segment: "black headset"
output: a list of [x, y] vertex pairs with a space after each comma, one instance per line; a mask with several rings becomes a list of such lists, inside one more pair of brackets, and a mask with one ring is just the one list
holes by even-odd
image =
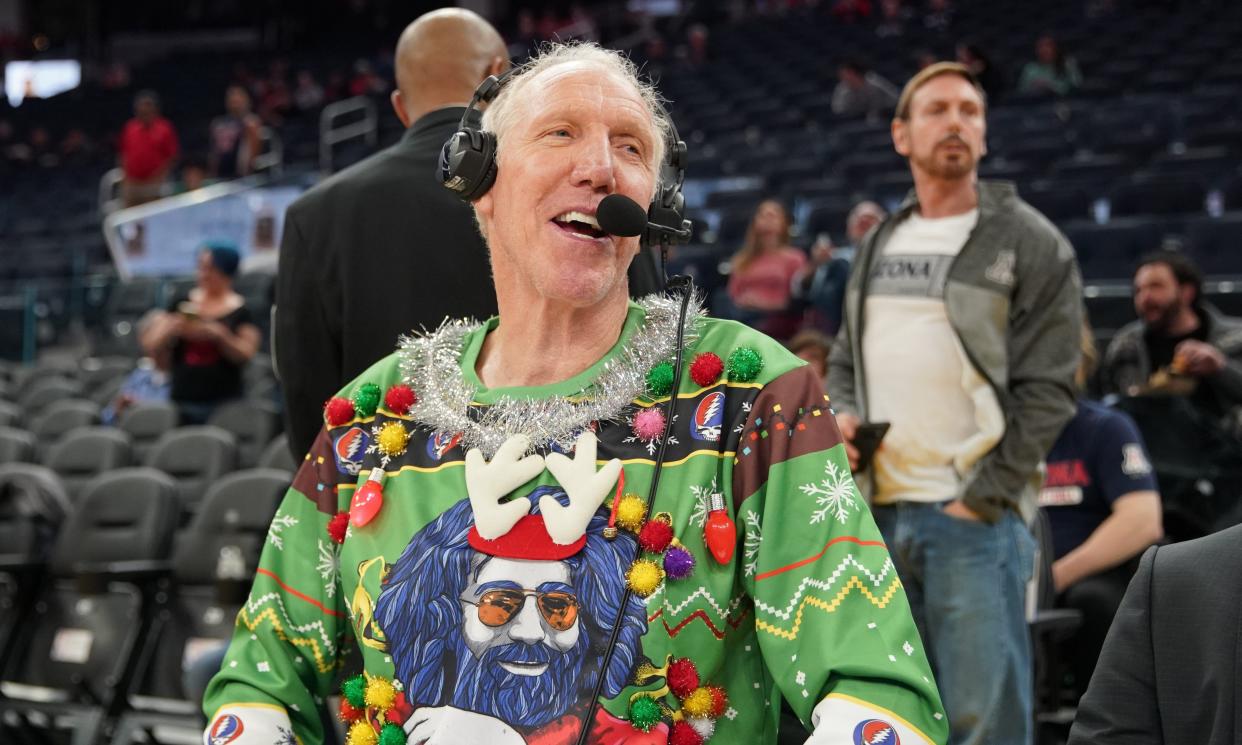
[[[442, 184], [466, 202], [473, 202], [484, 196], [494, 183], [497, 173], [496, 153], [497, 147], [496, 134], [481, 129], [479, 104], [492, 102], [520, 68], [515, 68], [498, 77], [490, 76], [478, 86], [460, 121], [458, 129], [443, 146], [439, 161], [438, 173]], [[682, 193], [687, 157], [687, 146], [680, 137], [667, 111], [661, 110], [669, 124], [664, 162], [661, 166], [659, 191], [648, 207], [648, 227], [641, 239], [644, 246], [668, 245], [675, 236], [666, 228], [662, 230], [655, 226], [674, 226], [688, 232], [689, 225], [684, 219], [684, 198]]]

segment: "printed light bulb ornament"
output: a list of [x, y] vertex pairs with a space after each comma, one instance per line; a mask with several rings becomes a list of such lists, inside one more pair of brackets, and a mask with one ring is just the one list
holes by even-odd
[[736, 525], [725, 508], [724, 494], [717, 492], [710, 494], [710, 508], [704, 527], [704, 535], [705, 541], [713, 557], [719, 564], [728, 564], [733, 556], [737, 538]]
[[383, 506], [383, 482], [386, 474], [382, 468], [376, 467], [371, 472], [366, 482], [356, 490], [351, 500], [349, 513], [350, 517], [350, 523], [355, 527], [363, 527], [373, 520]]

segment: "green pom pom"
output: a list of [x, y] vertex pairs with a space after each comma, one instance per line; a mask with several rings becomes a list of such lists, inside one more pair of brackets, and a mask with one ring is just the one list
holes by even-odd
[[406, 741], [406, 735], [402, 727], [391, 723], [387, 723], [381, 728], [378, 739], [378, 745], [405, 745]]
[[379, 386], [373, 383], [366, 383], [359, 388], [353, 395], [352, 400], [355, 406], [358, 417], [370, 417], [374, 415], [378, 407], [381, 397], [381, 390]]
[[763, 360], [757, 351], [749, 347], [739, 347], [730, 354], [727, 365], [729, 380], [737, 382], [752, 382], [763, 368]]
[[661, 397], [669, 395], [672, 389], [674, 374], [673, 362], [665, 361], [657, 364], [648, 371], [646, 377], [647, 389], [652, 396]]
[[344, 681], [341, 688], [342, 697], [346, 699], [353, 707], [360, 710], [365, 708], [365, 693], [367, 681], [364, 676], [360, 674]]
[[632, 726], [645, 732], [649, 732], [662, 719], [662, 712], [658, 703], [653, 699], [647, 696], [640, 696], [630, 703], [629, 718]]

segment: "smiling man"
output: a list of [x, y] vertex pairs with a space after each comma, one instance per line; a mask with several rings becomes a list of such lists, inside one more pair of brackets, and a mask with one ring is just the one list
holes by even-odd
[[[553, 46], [505, 81], [476, 131], [459, 133], [452, 142], [495, 136], [495, 183], [469, 193], [492, 261], [500, 315], [483, 323], [461, 322], [406, 339], [326, 405], [324, 425], [279, 512], [223, 668], [206, 695], [207, 745], [320, 741], [318, 707], [329, 693], [347, 636], [356, 638], [365, 673], [344, 683], [340, 717], [348, 723], [349, 744], [632, 745], [776, 742], [780, 698], [787, 699], [817, 745], [944, 743], [944, 716], [922, 645], [888, 552], [850, 477], [844, 448], [815, 373], [774, 341], [736, 323], [707, 319], [697, 307], [682, 316], [680, 299], [661, 295], [629, 301], [626, 270], [640, 249], [639, 239], [605, 234], [595, 216], [604, 197], [620, 194], [641, 205], [651, 203], [674, 153], [666, 111], [626, 58], [593, 45]], [[376, 292], [402, 292], [401, 277], [383, 277]]]
[[[986, 151], [986, 103], [983, 91], [966, 66], [940, 62], [919, 72], [905, 86], [891, 127], [895, 149], [909, 160], [915, 189], [903, 206], [862, 240], [846, 293], [845, 320], [830, 358], [829, 389], [853, 467], [872, 495], [874, 516], [891, 548], [932, 661], [948, 715], [952, 745], [1028, 745], [1031, 741], [1031, 664], [1024, 609], [1025, 584], [1033, 569], [1034, 542], [1024, 520], [1033, 514], [1042, 460], [1074, 411], [1081, 305], [1079, 275], [1071, 246], [1044, 217], [1018, 198], [1012, 184], [978, 181], [976, 168]], [[860, 463], [852, 442], [862, 421], [889, 422], [891, 427], [870, 463]]]

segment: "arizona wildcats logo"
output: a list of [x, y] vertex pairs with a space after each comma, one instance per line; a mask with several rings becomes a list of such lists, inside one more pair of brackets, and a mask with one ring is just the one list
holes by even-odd
[[428, 439], [427, 446], [427, 455], [437, 461], [441, 460], [447, 452], [457, 445], [461, 439], [461, 433], [452, 434], [440, 432], [437, 432]]
[[854, 730], [852, 742], [855, 745], [900, 745], [900, 741], [895, 727], [885, 721], [872, 719], [860, 722]]
[[236, 740], [244, 732], [244, 725], [238, 716], [227, 714], [221, 716], [215, 720], [208, 733], [208, 745], [226, 745]]
[[702, 399], [695, 409], [691, 434], [694, 439], [715, 442], [720, 440], [723, 421], [723, 413], [725, 396], [723, 392], [718, 391], [709, 394]]
[[341, 473], [351, 476], [358, 475], [367, 449], [370, 443], [370, 436], [361, 427], [351, 427], [334, 442], [334, 453], [338, 469]]

